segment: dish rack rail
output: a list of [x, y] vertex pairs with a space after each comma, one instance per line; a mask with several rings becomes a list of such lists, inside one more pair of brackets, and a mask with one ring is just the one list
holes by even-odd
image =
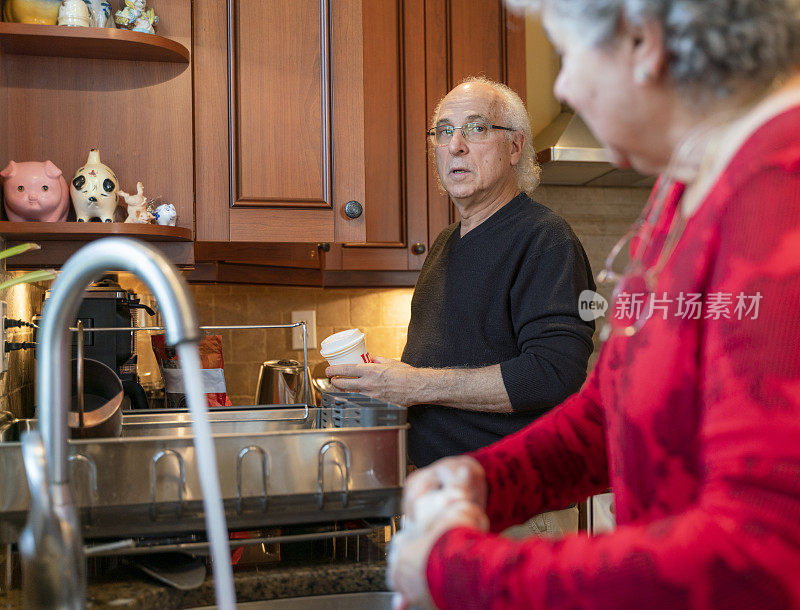
[[[308, 356], [308, 330], [305, 320], [293, 323], [281, 324], [229, 325], [208, 325], [199, 327], [201, 331], [242, 330], [287, 329], [301, 328], [304, 376], [304, 403], [306, 407], [313, 406], [311, 398], [311, 381], [309, 377]], [[71, 327], [69, 330], [75, 333], [81, 332], [85, 333], [106, 332], [128, 332], [132, 333], [148, 331], [167, 331], [164, 326], [135, 326], [131, 327]]]

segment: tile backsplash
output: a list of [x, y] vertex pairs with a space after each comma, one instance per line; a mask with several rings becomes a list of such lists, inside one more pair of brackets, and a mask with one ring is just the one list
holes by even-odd
[[[292, 310], [315, 310], [317, 321], [317, 349], [309, 349], [309, 362], [313, 376], [324, 376], [325, 361], [319, 354], [319, 342], [332, 333], [356, 326], [365, 332], [368, 349], [375, 355], [400, 358], [405, 342], [413, 288], [371, 289], [333, 289], [247, 285], [216, 284], [191, 286], [202, 326], [235, 326], [290, 323]], [[267, 360], [286, 358], [302, 361], [302, 350], [292, 350], [291, 329], [243, 329], [206, 332], [222, 335], [227, 393], [234, 405], [253, 404], [260, 364]], [[132, 277], [120, 281], [126, 288], [143, 293], [145, 288]]]
[[[317, 344], [329, 334], [356, 326], [366, 333], [367, 346], [372, 354], [399, 359], [405, 344], [413, 288], [372, 289], [312, 288], [231, 284], [191, 286], [202, 326], [290, 323], [293, 310], [315, 310], [317, 319]], [[544, 186], [537, 190], [536, 199], [566, 218], [582, 242], [596, 275], [610, 249], [635, 219], [645, 204], [648, 194], [646, 189], [564, 187]], [[287, 330], [222, 330], [227, 390], [233, 404], [251, 404], [254, 397], [259, 367], [264, 360], [284, 358], [302, 359], [302, 352], [291, 349], [291, 331]], [[0, 378], [0, 409], [11, 410], [16, 416], [32, 416], [34, 363], [32, 349], [11, 353], [9, 371]], [[9, 316], [30, 321], [34, 314], [40, 313], [45, 285], [20, 285], [7, 290], [0, 297], [9, 304]], [[153, 369], [159, 377], [152, 355], [144, 347], [148, 345], [148, 338], [140, 336], [140, 372]], [[313, 376], [322, 376], [326, 365], [317, 348], [308, 351]], [[14, 329], [8, 339], [16, 341], [33, 341], [33, 329]], [[120, 282], [127, 288], [141, 294], [147, 293], [142, 284], [133, 277], [123, 277]], [[601, 287], [599, 291], [607, 296], [608, 288]], [[155, 320], [143, 319], [144, 323], [155, 324]], [[145, 295], [146, 302], [153, 299]]]
[[[635, 221], [646, 204], [650, 189], [640, 188], [601, 188], [562, 186], [543, 186], [537, 189], [535, 199], [541, 203], [546, 205], [565, 218], [581, 241], [589, 259], [594, 277], [603, 269], [606, 258], [615, 244]], [[594, 335], [595, 349], [589, 364], [593, 366], [599, 351], [599, 331], [603, 321], [599, 321]], [[609, 301], [611, 296], [611, 287], [607, 285], [599, 285], [596, 290]]]
[[[319, 342], [330, 334], [356, 326], [365, 333], [368, 349], [374, 355], [399, 358], [405, 344], [407, 328], [410, 315], [410, 302], [413, 289], [335, 289], [259, 286], [218, 285], [214, 286], [193, 286], [202, 325], [230, 325], [290, 323], [292, 310], [316, 310], [317, 326], [317, 348], [309, 350], [309, 362], [313, 376], [324, 376], [325, 361], [319, 354]], [[302, 362], [302, 350], [292, 350], [291, 333], [289, 329], [222, 331], [228, 392], [233, 404], [249, 404], [255, 394], [258, 372], [262, 361], [289, 357]]]

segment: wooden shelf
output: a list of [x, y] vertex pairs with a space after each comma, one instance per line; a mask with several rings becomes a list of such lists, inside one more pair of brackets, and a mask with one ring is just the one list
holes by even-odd
[[30, 251], [5, 260], [8, 269], [20, 269], [50, 267], [58, 267], [87, 242], [113, 235], [130, 237], [149, 242], [163, 252], [174, 264], [184, 267], [194, 265], [194, 244], [191, 230], [186, 228], [144, 224], [119, 223], [39, 222], [20, 222], [0, 221], [0, 235], [5, 241], [5, 248], [25, 242], [34, 242], [41, 245], [41, 250]]
[[159, 62], [188, 63], [190, 56], [189, 50], [178, 42], [161, 36], [119, 29], [87, 27], [74, 27], [0, 22], [0, 47], [5, 53], [28, 55]]
[[125, 236], [141, 239], [145, 241], [164, 242], [192, 242], [192, 230], [185, 228], [151, 224], [82, 222], [20, 222], [0, 221], [0, 235], [8, 241], [89, 241], [102, 237], [114, 235]]

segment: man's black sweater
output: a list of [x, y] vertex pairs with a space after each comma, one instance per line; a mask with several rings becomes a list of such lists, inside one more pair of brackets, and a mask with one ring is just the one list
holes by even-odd
[[446, 368], [477, 368], [498, 364], [514, 412], [510, 414], [468, 411], [434, 405], [418, 405], [410, 408], [409, 457], [420, 468], [442, 457], [476, 450], [520, 429], [579, 389], [585, 379], [588, 359], [592, 351], [593, 322], [583, 322], [578, 315], [578, 296], [584, 289], [594, 289], [589, 262], [580, 243], [565, 220], [522, 193], [461, 238], [459, 222], [449, 226], [437, 237], [423, 266], [413, 295], [407, 343], [401, 360], [415, 367]]

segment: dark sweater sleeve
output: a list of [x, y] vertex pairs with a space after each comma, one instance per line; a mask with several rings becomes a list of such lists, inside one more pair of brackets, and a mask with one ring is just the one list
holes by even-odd
[[525, 257], [511, 291], [512, 318], [515, 329], [520, 355], [501, 364], [502, 378], [514, 412], [530, 412], [545, 411], [559, 404], [578, 390], [585, 379], [588, 362], [593, 346], [594, 323], [581, 320], [578, 313], [578, 297], [583, 290], [594, 289], [589, 263], [576, 237], [565, 239], [541, 252], [532, 251]]

